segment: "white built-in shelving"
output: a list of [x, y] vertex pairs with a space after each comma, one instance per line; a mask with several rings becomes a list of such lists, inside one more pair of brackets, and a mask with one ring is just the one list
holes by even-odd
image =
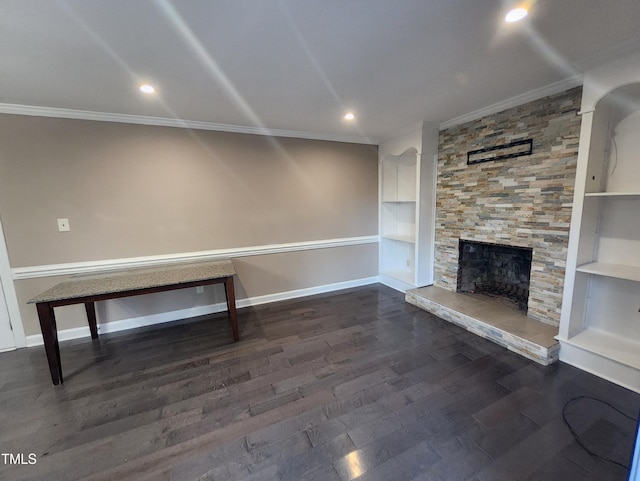
[[640, 198], [640, 192], [588, 192], [590, 193], [585, 193], [585, 197], [603, 197], [608, 198], [629, 198], [631, 199], [636, 198]]
[[597, 262], [590, 262], [577, 267], [576, 271], [584, 273], [621, 279], [628, 280], [636, 282], [640, 282], [640, 267], [636, 266]]
[[434, 242], [436, 161], [438, 128], [428, 124], [420, 124], [410, 131], [396, 139], [390, 140], [382, 144], [379, 151], [380, 173], [380, 205], [379, 209], [380, 243], [379, 269], [381, 282], [402, 291], [415, 287], [433, 284], [433, 260]]
[[616, 75], [614, 66], [585, 76], [582, 110], [583, 114], [576, 177], [576, 182], [560, 329], [558, 337], [561, 344], [560, 359], [640, 393], [640, 190], [640, 162], [636, 153], [640, 151], [640, 83], [629, 82], [640, 78], [640, 55], [633, 60], [638, 64], [632, 69], [628, 63], [618, 65], [620, 75]]

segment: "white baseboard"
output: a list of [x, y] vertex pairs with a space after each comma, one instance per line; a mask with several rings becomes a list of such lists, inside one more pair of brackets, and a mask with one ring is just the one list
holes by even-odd
[[[312, 287], [265, 295], [242, 299], [237, 302], [238, 307], [247, 307], [296, 298], [314, 295], [356, 287], [374, 284], [379, 282], [379, 276], [364, 278]], [[223, 303], [224, 309], [226, 308]]]
[[416, 286], [408, 283], [380, 273], [379, 278], [379, 282], [391, 288], [403, 293], [406, 293], [407, 290], [416, 288]]
[[577, 345], [566, 339], [559, 339], [561, 347], [559, 360], [570, 365], [640, 394], [640, 379], [637, 368], [623, 363], [618, 362], [610, 358], [592, 351], [581, 346]]
[[[102, 323], [98, 324], [99, 333], [109, 333], [164, 323], [226, 311], [227, 307], [225, 303], [217, 303], [212, 305], [200, 306], [156, 314]], [[379, 282], [378, 276], [370, 277], [283, 292], [248, 298], [238, 299], [236, 303], [237, 308], [242, 308], [330, 292], [356, 287], [374, 284]], [[82, 338], [90, 337], [90, 331], [88, 326], [59, 330], [58, 337], [59, 341], [64, 341]], [[41, 333], [27, 336], [27, 347], [43, 345], [43, 339]]]

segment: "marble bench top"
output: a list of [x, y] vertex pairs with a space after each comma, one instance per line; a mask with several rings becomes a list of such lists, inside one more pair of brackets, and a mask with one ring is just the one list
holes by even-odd
[[28, 301], [30, 303], [50, 302], [64, 300], [150, 288], [229, 277], [235, 274], [235, 270], [231, 261], [227, 259], [213, 261], [184, 263], [157, 267], [133, 269], [99, 274], [73, 276], [72, 280], [60, 283]]

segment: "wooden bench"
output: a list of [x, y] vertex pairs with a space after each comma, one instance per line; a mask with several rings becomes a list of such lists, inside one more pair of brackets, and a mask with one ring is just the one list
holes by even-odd
[[224, 283], [228, 310], [234, 342], [239, 340], [233, 277], [235, 270], [231, 261], [226, 259], [214, 261], [167, 265], [160, 267], [137, 269], [94, 275], [81, 275], [59, 284], [28, 301], [36, 306], [53, 384], [57, 385], [63, 382], [62, 370], [54, 307], [84, 303], [92, 339], [98, 339], [98, 334], [94, 302], [99, 301], [220, 283]]

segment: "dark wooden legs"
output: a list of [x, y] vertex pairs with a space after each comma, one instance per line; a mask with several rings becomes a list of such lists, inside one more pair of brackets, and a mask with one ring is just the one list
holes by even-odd
[[57, 385], [63, 382], [60, 354], [55, 317], [53, 307], [48, 303], [38, 303], [36, 305], [48, 362], [53, 384]]
[[94, 302], [85, 302], [85, 308], [92, 339], [98, 339], [98, 334], [96, 317], [95, 306]]
[[231, 324], [234, 342], [239, 342], [239, 332], [237, 318], [235, 298], [234, 285], [232, 276], [229, 277], [225, 278], [224, 285], [225, 283], [225, 291], [230, 321]]
[[[36, 306], [44, 343], [47, 358], [53, 384], [56, 385], [63, 383], [63, 378], [59, 345], [55, 316], [53, 307], [48, 303], [37, 303]], [[94, 303], [88, 301], [85, 306], [92, 339], [98, 338], [96, 317]]]
[[[37, 311], [43, 337], [46, 354], [53, 383], [55, 385], [61, 384], [63, 380], [59, 346], [56, 323], [53, 305], [49, 302], [36, 303]], [[224, 278], [225, 292], [234, 342], [239, 342], [239, 333], [237, 317], [233, 276]], [[88, 301], [84, 303], [92, 339], [98, 339], [98, 335], [95, 305], [93, 301]], [[69, 305], [73, 303], [58, 304], [56, 305]], [[222, 282], [217, 279], [217, 283]]]

